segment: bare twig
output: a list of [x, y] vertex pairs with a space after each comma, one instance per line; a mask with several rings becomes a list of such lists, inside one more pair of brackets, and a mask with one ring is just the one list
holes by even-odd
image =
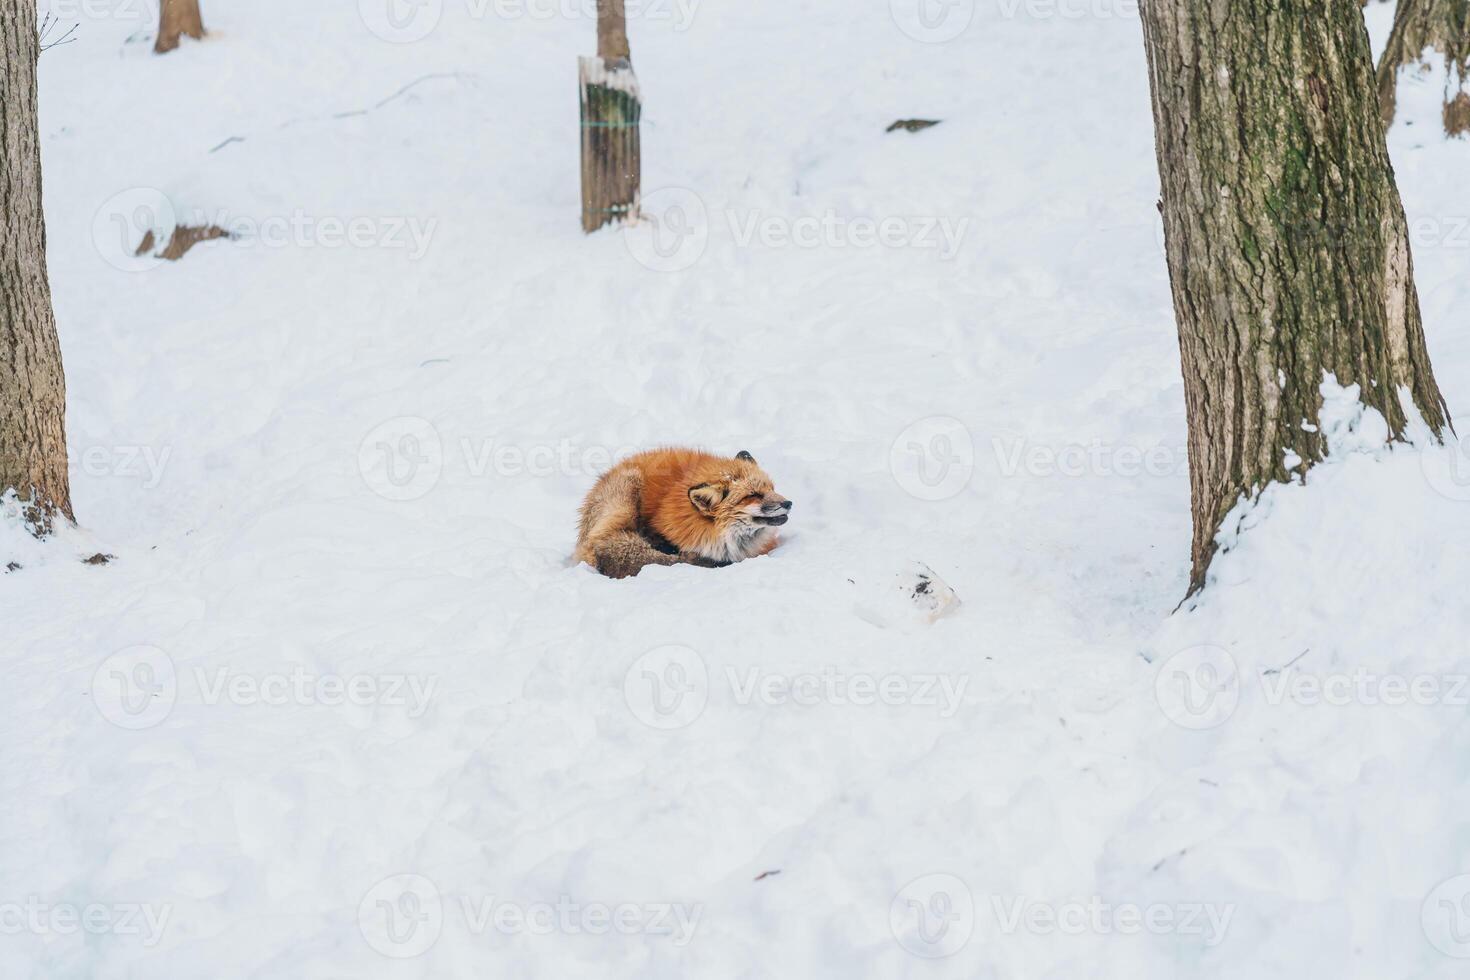
[[1310, 648], [1307, 648], [1290, 661], [1280, 667], [1266, 670], [1262, 673], [1267, 676], [1274, 676], [1293, 666], [1310, 652]]
[[[441, 79], [452, 79], [459, 80], [476, 77], [471, 73], [459, 72], [426, 74], [403, 86], [395, 92], [371, 106], [365, 108], [341, 111], [325, 116], [295, 117], [277, 125], [276, 130], [283, 130], [302, 123], [317, 122], [323, 119], [343, 119], [367, 115], [386, 106], [409, 93], [413, 88], [426, 81]], [[207, 151], [212, 154], [232, 144], [247, 142], [248, 136], [230, 136]]]
[[58, 39], [48, 42], [48, 37], [55, 28], [59, 25], [59, 21], [51, 13], [47, 13], [42, 20], [39, 31], [40, 49], [42, 53], [55, 47], [74, 42], [77, 38], [73, 37], [79, 25], [74, 23]]

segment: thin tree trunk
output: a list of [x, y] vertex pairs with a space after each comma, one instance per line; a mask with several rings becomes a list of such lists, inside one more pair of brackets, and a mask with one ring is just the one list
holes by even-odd
[[65, 386], [46, 265], [36, 85], [37, 38], [36, 5], [28, 0], [5, 4], [0, 16], [0, 495], [13, 489], [27, 505], [27, 518], [37, 532], [46, 532], [56, 514], [72, 519], [64, 428]]
[[1405, 66], [1430, 68], [1424, 57], [1428, 48], [1443, 56], [1447, 76], [1443, 115], [1446, 134], [1453, 136], [1470, 133], [1470, 95], [1467, 91], [1467, 77], [1470, 73], [1470, 0], [1400, 0], [1391, 34], [1378, 68], [1378, 84], [1380, 104], [1385, 125], [1392, 125], [1396, 112], [1398, 75]]
[[624, 0], [598, 0], [598, 56], [608, 63], [619, 60], [632, 61], [627, 31]]
[[186, 35], [197, 40], [203, 38], [205, 33], [199, 6], [199, 0], [160, 0], [160, 18], [158, 34], [154, 50], [157, 55], [175, 50], [179, 45], [181, 36]]
[[1191, 592], [1203, 586], [1223, 519], [1242, 496], [1302, 472], [1323, 457], [1326, 447], [1318, 424], [1324, 375], [1361, 387], [1361, 401], [1383, 413], [1396, 439], [1408, 426], [1401, 389], [1437, 435], [1449, 419], [1426, 352], [1404, 215], [1380, 123], [1368, 35], [1357, 3], [1346, 0], [1235, 0], [1227, 5], [1169, 0], [1142, 0], [1141, 9], [1149, 65], [1166, 242], [1185, 385], [1194, 531]]

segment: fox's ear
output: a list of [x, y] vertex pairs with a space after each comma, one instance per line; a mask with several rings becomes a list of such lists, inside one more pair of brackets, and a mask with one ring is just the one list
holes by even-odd
[[756, 462], [753, 456], [746, 450], [742, 450], [734, 457], [738, 460], [742, 460], [754, 463]]
[[706, 484], [698, 485], [689, 489], [688, 494], [689, 499], [693, 505], [700, 513], [707, 514], [726, 497], [728, 490], [726, 486], [719, 484]]

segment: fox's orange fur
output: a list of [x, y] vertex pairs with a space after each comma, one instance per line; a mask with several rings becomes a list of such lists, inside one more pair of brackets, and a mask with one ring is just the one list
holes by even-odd
[[641, 453], [622, 461], [599, 479], [582, 506], [576, 558], [615, 578], [631, 576], [648, 564], [670, 565], [684, 563], [716, 567], [767, 553], [778, 544], [776, 527], [785, 523], [793, 502], [775, 492], [772, 482], [747, 451], [728, 459], [692, 449], [668, 448]]

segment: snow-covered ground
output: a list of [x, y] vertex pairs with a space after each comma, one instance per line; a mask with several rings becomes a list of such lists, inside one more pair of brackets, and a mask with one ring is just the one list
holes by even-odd
[[[1337, 454], [1302, 486], [1272, 488], [1242, 517], [1202, 601], [1182, 608], [1190, 529], [1182, 387], [1158, 218], [1156, 174], [1141, 31], [1129, 0], [964, 0], [948, 5], [668, 0], [628, 5], [644, 104], [644, 189], [655, 226], [580, 234], [574, 59], [594, 49], [594, 20], [571, 0], [432, 0], [391, 21], [382, 1], [202, 0], [210, 39], [152, 57], [152, 11], [140, 0], [50, 0], [81, 23], [78, 40], [42, 56], [41, 100], [50, 268], [66, 362], [77, 529], [40, 545], [0, 522], [6, 699], [0, 732], [0, 978], [1253, 978], [1463, 977], [1470, 950], [1470, 555], [1470, 462], [1458, 447], [1384, 450], [1349, 393], [1326, 386]], [[797, 507], [778, 552], [728, 569], [658, 568], [619, 582], [570, 565], [576, 504], [609, 458], [670, 442], [753, 452]], [[1404, 96], [1413, 120], [1390, 137], [1408, 211], [1431, 354], [1452, 411], [1470, 405], [1469, 147], [1438, 136], [1432, 79]], [[239, 233], [161, 265], [129, 254], [166, 211]], [[920, 561], [956, 589], [964, 604], [931, 626], [906, 617], [892, 589]], [[944, 121], [919, 133], [883, 131], [912, 116]], [[1367, 12], [1381, 44], [1392, 7]]]

